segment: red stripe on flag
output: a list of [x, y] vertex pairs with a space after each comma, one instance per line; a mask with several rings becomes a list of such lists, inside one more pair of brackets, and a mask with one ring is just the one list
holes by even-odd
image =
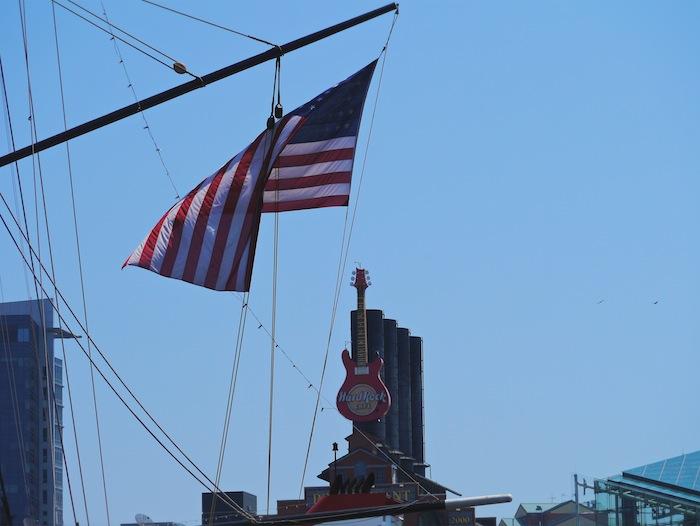
[[211, 211], [213, 202], [221, 182], [231, 161], [229, 161], [222, 166], [212, 181], [203, 200], [198, 214], [191, 241], [184, 270], [182, 279], [189, 282], [194, 280], [197, 264], [201, 255], [201, 249], [205, 231]]
[[266, 191], [284, 190], [305, 188], [330, 184], [347, 183], [351, 183], [351, 172], [339, 172], [322, 174], [311, 176], [291, 178], [281, 179], [274, 179], [274, 171], [265, 188]]
[[263, 205], [262, 212], [277, 212], [292, 211], [316, 208], [340, 206], [347, 206], [349, 201], [349, 195], [338, 195], [332, 196], [305, 199], [275, 203], [266, 203]]
[[[150, 233], [139, 260], [138, 266], [149, 269], [151, 269], [152, 260], [156, 245], [164, 222], [167, 217], [174, 208], [181, 205], [182, 201], [172, 205], [164, 215], [161, 218], [157, 224]], [[199, 189], [202, 183], [201, 183], [188, 193], [186, 197], [194, 196]]]
[[145, 244], [139, 259], [138, 266], [145, 268], [150, 268], [152, 258], [162, 225], [166, 218], [172, 208], [161, 217], [156, 226], [151, 231]]
[[234, 214], [245, 178], [259, 143], [264, 135], [264, 132], [255, 139], [242, 156], [231, 184], [222, 212], [217, 230], [210, 263], [206, 275], [204, 286], [210, 288], [215, 288], [224, 254], [224, 250], [233, 220]]
[[340, 160], [349, 160], [353, 158], [355, 148], [346, 148], [344, 149], [337, 149], [308, 154], [294, 155], [280, 155], [274, 166], [280, 168], [287, 167], [304, 166], [324, 162], [328, 162]]
[[[265, 145], [268, 149], [265, 160], [257, 177], [255, 188], [250, 201], [239, 242], [235, 255], [233, 268], [228, 280], [226, 288], [230, 290], [234, 288], [243, 253], [250, 238], [248, 258], [246, 262], [246, 273], [244, 279], [244, 289], [248, 290], [252, 274], [252, 269], [259, 230], [259, 226], [263, 202], [264, 188], [267, 182], [270, 170], [271, 157], [280, 135], [288, 123], [290, 116], [286, 116], [279, 124], [269, 145]], [[306, 120], [302, 117], [287, 137], [287, 141], [291, 140]]]
[[164, 254], [164, 260], [159, 271], [159, 275], [170, 276], [179, 250], [186, 217], [192, 202], [196, 194], [204, 182], [200, 184], [186, 196], [177, 212], [168, 241], [168, 245]]

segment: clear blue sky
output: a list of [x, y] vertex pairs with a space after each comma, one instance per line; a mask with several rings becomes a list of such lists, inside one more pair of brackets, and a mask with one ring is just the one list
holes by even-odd
[[[468, 495], [512, 491], [515, 501], [547, 501], [572, 494], [571, 473], [600, 476], [700, 447], [698, 408], [700, 165], [700, 6], [694, 2], [472, 2], [403, 2], [387, 62], [350, 255], [371, 270], [374, 284], [368, 292], [368, 307], [380, 308], [425, 339], [426, 455], [435, 480]], [[204, 290], [138, 269], [119, 270], [122, 262], [173, 200], [173, 193], [137, 116], [71, 142], [91, 328], [95, 339], [146, 404], [209, 472], [214, 473], [240, 303], [235, 295]], [[267, 115], [273, 70], [270, 63], [147, 112], [177, 187], [184, 193], [241, 149], [261, 130]], [[281, 215], [278, 341], [306, 374], [317, 381], [325, 348], [344, 213], [343, 208]], [[141, 511], [158, 520], [198, 521], [201, 489], [155, 446], [103, 385], [98, 385], [112, 523], [125, 522]], [[269, 341], [253, 321], [248, 327], [222, 487], [256, 493], [264, 511]], [[58, 14], [69, 124], [76, 124], [131, 102], [131, 96], [109, 39], [60, 8]], [[105, 2], [112, 20], [178, 58], [202, 74], [262, 50], [264, 46], [179, 18], [136, 0]], [[392, 17], [385, 17], [283, 58], [282, 100], [289, 110], [373, 60], [383, 43]], [[378, 6], [379, 2], [231, 3], [169, 1], [169, 5], [281, 43]], [[272, 499], [297, 497], [314, 401], [313, 391], [281, 355], [277, 360]], [[62, 129], [49, 2], [29, 2], [27, 28], [40, 138]], [[80, 302], [64, 149], [59, 147], [41, 155], [59, 280], [74, 306]], [[92, 523], [104, 524], [87, 363], [73, 343], [67, 346]], [[30, 142], [18, 6], [7, 4], [0, 22], [0, 48], [8, 80], [18, 147]], [[264, 218], [250, 299], [254, 310], [270, 324], [271, 217]], [[315, 476], [331, 459], [330, 444], [349, 434], [349, 424], [327, 409], [320, 416], [305, 483], [316, 484]], [[121, 47], [137, 92], [144, 97], [185, 80], [127, 48]], [[325, 392], [331, 401], [343, 378], [339, 356], [348, 336], [354, 289], [343, 285]], [[6, 234], [1, 235], [0, 275], [5, 301], [28, 297], [22, 267]], [[0, 191], [12, 198], [11, 171], [0, 169]], [[25, 188], [31, 188], [31, 163], [20, 166]], [[505, 505], [487, 512], [508, 517], [516, 507]]]

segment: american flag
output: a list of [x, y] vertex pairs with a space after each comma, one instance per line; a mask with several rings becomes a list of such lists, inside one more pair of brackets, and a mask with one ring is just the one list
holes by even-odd
[[293, 111], [277, 122], [273, 129], [263, 132], [245, 149], [191, 191], [166, 212], [124, 264], [145, 268], [164, 276], [182, 280], [214, 290], [249, 291], [261, 213], [348, 205], [353, 161], [362, 112], [368, 88], [376, 65], [375, 61], [347, 79]]

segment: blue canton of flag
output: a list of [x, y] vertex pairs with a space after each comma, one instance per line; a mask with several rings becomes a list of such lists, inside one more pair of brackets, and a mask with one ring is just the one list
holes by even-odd
[[321, 94], [289, 114], [288, 119], [301, 118], [300, 127], [287, 143], [274, 164], [265, 188], [263, 212], [287, 211], [332, 206], [346, 206], [349, 200], [351, 179], [356, 143], [368, 87], [376, 65], [374, 61], [351, 77]]

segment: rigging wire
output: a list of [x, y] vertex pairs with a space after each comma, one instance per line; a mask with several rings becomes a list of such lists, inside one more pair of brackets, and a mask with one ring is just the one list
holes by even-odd
[[[173, 69], [173, 65], [169, 64], [150, 53], [144, 50], [125, 39], [113, 33], [85, 17], [56, 0], [50, 0], [55, 4], [95, 27], [110, 35], [143, 54], [164, 66], [172, 71]], [[184, 72], [186, 73], [194, 78], [200, 78], [188, 71]], [[161, 52], [157, 52], [169, 59], [170, 57]], [[140, 42], [139, 38], [131, 37]], [[151, 45], [143, 44], [152, 49]], [[117, 29], [116, 26], [110, 26]], [[124, 34], [129, 34], [123, 31], [122, 31]], [[96, 15], [100, 20], [103, 20]], [[173, 61], [175, 64], [177, 61]]]
[[[180, 447], [164, 429], [140, 401], [114, 368], [94, 340], [72, 308], [58, 286], [53, 281], [30, 241], [23, 231], [19, 228], [19, 224], [2, 192], [0, 192], [0, 198], [14, 223], [27, 243], [29, 252], [33, 254], [41, 269], [55, 288], [57, 297], [55, 303], [46, 293], [46, 289], [36, 276], [36, 271], [31, 268], [28, 260], [2, 213], [0, 213], [0, 219], [19, 253], [26, 266], [30, 269], [43, 293], [47, 295], [46, 299], [54, 308], [59, 299], [65, 305], [73, 319], [91, 342], [94, 348], [105, 362], [109, 369], [115, 376], [123, 387], [144, 413], [175, 448], [212, 487], [208, 485], [201, 479], [177, 457], [136, 413], [129, 404], [113, 385], [94, 360], [90, 358], [84, 346], [76, 339], [76, 343], [108, 386], [131, 414], [161, 447], [184, 469], [204, 487], [211, 491], [214, 483]], [[258, 522], [256, 518], [239, 505], [224, 493], [222, 493], [223, 497], [228, 505], [253, 522]], [[57, 310], [59, 316], [69, 332], [74, 333], [63, 315]], [[221, 492], [221, 488], [213, 487], [216, 491]]]
[[[73, 402], [72, 390], [71, 388], [67, 355], [62, 341], [63, 363], [63, 367], [65, 375], [69, 404], [71, 419], [73, 430], [73, 435], [80, 480], [87, 526], [90, 524], [86, 494], [78, 438], [77, 427]], [[77, 517], [75, 513], [75, 509], [72, 510], [76, 525], [78, 522]], [[66, 456], [64, 451], [64, 458]], [[66, 465], [66, 472], [68, 469]]]
[[[276, 209], [274, 216], [273, 262], [272, 283], [271, 333], [270, 356], [269, 412], [268, 417], [268, 448], [267, 471], [266, 512], [269, 515], [271, 478], [272, 457], [273, 418], [274, 396], [275, 348], [277, 296], [279, 244], [279, 213]], [[277, 95], [277, 103], [281, 111], [280, 92], [281, 60], [278, 56], [275, 63], [275, 70], [273, 82], [273, 90], [270, 116], [267, 123], [275, 123], [275, 95]], [[272, 139], [272, 129], [269, 133], [271, 142], [270, 148], [275, 148]], [[276, 203], [278, 203], [279, 190], [277, 184], [276, 194]], [[279, 174], [277, 168], [277, 179]]]
[[66, 1], [79, 9], [87, 13], [110, 27], [109, 33], [112, 34], [114, 29], [127, 36], [173, 62], [173, 63], [178, 62], [175, 58], [167, 54], [161, 50], [149, 44], [143, 40], [110, 22], [107, 18], [104, 19], [95, 13], [73, 0], [64, 0]]
[[[34, 282], [37, 301], [39, 305], [39, 309], [42, 334], [44, 365], [44, 372], [42, 376], [38, 350], [36, 346], [37, 340], [33, 324], [32, 326], [34, 347], [38, 376], [44, 380], [45, 389], [41, 391], [46, 393], [47, 402], [46, 406], [42, 405], [48, 441], [51, 449], [51, 481], [55, 484], [56, 476], [56, 451], [54, 434], [55, 430], [54, 421], [58, 414], [55, 396], [55, 385], [52, 379], [53, 363], [49, 364], [46, 316], [40, 299], [43, 300], [38, 291], [36, 274]], [[26, 8], [24, 0], [18, 0], [24, 59], [29, 107], [29, 121], [32, 144], [36, 142], [37, 132], [30, 69]], [[40, 158], [36, 155], [32, 146], [32, 160], [34, 203], [38, 255], [40, 259], [41, 249], [41, 235], [39, 223], [39, 201], [37, 189], [37, 167], [39, 174], [42, 195], [43, 197], [43, 178], [41, 172]], [[75, 519], [75, 506], [67, 466], [66, 468], [70, 501]], [[40, 272], [38, 279], [40, 288], [44, 291], [43, 282], [44, 272]], [[63, 452], [63, 441], [61, 425], [57, 425], [62, 450]], [[54, 495], [52, 505], [52, 516], [56, 517], [56, 503]], [[45, 201], [44, 199], [44, 212], [46, 212]], [[51, 261], [53, 269], [53, 259], [51, 255]], [[64, 462], [68, 462], [63, 454]], [[47, 239], [48, 237], [48, 222], [47, 224]], [[31, 244], [27, 236], [27, 243]]]
[[238, 31], [234, 29], [195, 16], [149, 0], [142, 0], [143, 2], [160, 8], [185, 17], [228, 32], [274, 47], [279, 47], [278, 45], [258, 37]]
[[[290, 364], [305, 380], [309, 388], [314, 387], [312, 381], [305, 374], [296, 364], [291, 357], [279, 343], [278, 341], [275, 341], [276, 345], [276, 350], [280, 351]], [[263, 329], [271, 339], [272, 338], [272, 334], [269, 329], [265, 326], [258, 316], [246, 302], [246, 308], [253, 317], [258, 324], [258, 329]], [[239, 296], [239, 300], [241, 299]]]
[[274, 397], [275, 348], [276, 320], [277, 298], [277, 284], [278, 262], [279, 238], [279, 219], [277, 211], [274, 218], [273, 264], [272, 291], [272, 317], [271, 330], [272, 334], [270, 350], [270, 374], [269, 397], [268, 430], [268, 447], [267, 470], [266, 514], [269, 514], [270, 489], [271, 483], [272, 451], [273, 417]]
[[[222, 472], [232, 410], [238, 375], [240, 360], [242, 352], [242, 346], [247, 316], [247, 308], [248, 293], [244, 293], [244, 301], [241, 307], [237, 332], [233, 363], [229, 388], [228, 398], [221, 440], [219, 456], [215, 480], [216, 487], [220, 484], [220, 480]], [[218, 493], [212, 494], [212, 505], [211, 503], [208, 525], [212, 526], [214, 519], [215, 504]]]
[[[398, 16], [398, 11], [394, 15], [385, 44], [379, 54], [382, 59], [379, 78], [365, 148], [360, 176], [351, 220], [349, 228], [347, 223], [349, 208], [346, 209], [340, 255], [336, 280], [336, 284], [326, 347], [317, 397], [314, 410], [300, 486], [300, 497], [302, 492], [316, 423], [318, 415], [321, 394], [327, 368], [327, 364], [339, 300], [342, 278], [346, 268], [352, 234], [362, 186], [371, 136], [379, 98], [389, 42]], [[345, 236], [347, 230], [347, 241]]]
[[[86, 328], [89, 328], [87, 306], [81, 250], [79, 235], [75, 195], [75, 189], [72, 171], [72, 165], [69, 141], [65, 141], [65, 146], [71, 198], [72, 213], [76, 245], [76, 249], [84, 319]], [[105, 473], [102, 442], [94, 375], [94, 369], [90, 367], [91, 388], [96, 427], [98, 448], [107, 521], [108, 526], [110, 522]], [[61, 60], [56, 15], [54, 2], [52, 5], [52, 17], [61, 102], [64, 130], [67, 130], [67, 118]], [[75, 443], [83, 496], [87, 524], [90, 524], [89, 515], [82, 472], [82, 464], [78, 444], [77, 430], [74, 414], [70, 384], [67, 380], [69, 401], [73, 423]], [[64, 350], [64, 361], [66, 365], [66, 377], [68, 380], [68, 372], [67, 357]], [[92, 357], [92, 349], [89, 341], [87, 342], [88, 352]]]
[[[15, 420], [15, 424], [18, 441], [20, 448], [20, 455], [25, 493], [28, 503], [29, 501], [29, 486], [27, 478], [26, 459], [26, 449], [22, 427], [20, 424], [20, 412], [14, 370], [9, 350], [9, 329], [6, 318], [2, 317], [4, 323], [0, 325], [0, 332], [2, 332], [8, 368], [8, 382], [10, 386], [11, 401]], [[2, 81], [3, 93], [3, 112], [5, 116], [5, 122], [7, 130], [8, 143], [12, 144], [14, 137], [12, 132], [4, 71], [2, 60], [0, 56], [0, 77]], [[1, 277], [0, 280], [0, 302], [4, 302], [4, 295]]]
[[[11, 119], [9, 100], [7, 92], [6, 81], [1, 56], [0, 59], [0, 75], [3, 87], [3, 96], [6, 115], [6, 121], [9, 139], [13, 151], [16, 151], [16, 145], [14, 137], [14, 132]], [[24, 225], [24, 232], [29, 236], [28, 222], [22, 183], [20, 178], [19, 165], [18, 161], [14, 161], [13, 165], [15, 173], [19, 196], [22, 209], [22, 214]], [[28, 279], [25, 270], [25, 279], [28, 290], [29, 288]], [[29, 259], [32, 261], [32, 269], [33, 267], [33, 259]]]
[[[152, 437], [173, 459], [205, 488], [211, 490], [209, 486], [196, 475], [179, 459], [168, 448], [136, 413], [111, 383], [94, 361], [91, 362], [100, 375], [117, 397], [132, 415]], [[29, 264], [26, 255], [22, 252], [18, 242], [8, 225], [2, 213], [0, 213], [0, 219], [27, 267]], [[227, 503], [237, 510], [244, 516], [254, 522], [258, 520], [247, 512], [232, 500], [227, 499]], [[56, 303], [49, 297], [45, 288], [40, 283], [43, 293], [47, 295], [46, 300], [56, 309]], [[65, 319], [57, 310], [59, 316], [69, 332], [73, 332]], [[77, 339], [76, 342], [81, 350], [85, 355], [90, 360], [86, 350]], [[9, 211], [9, 207], [2, 193], [0, 193], [0, 197]], [[65, 298], [61, 294], [61, 299], [71, 312], [70, 306], [66, 302]], [[80, 321], [76, 317], [76, 322], [81, 325]], [[202, 475], [210, 482], [206, 475]], [[216, 488], [219, 492], [222, 490]], [[47, 277], [51, 280], [51, 276]]]
[[[2, 77], [3, 93], [4, 105], [8, 135], [8, 139], [14, 150], [14, 134], [9, 106], [9, 100], [7, 93], [6, 81], [0, 57], [0, 77]], [[18, 186], [24, 224], [27, 239], [29, 239], [29, 234], [27, 218], [18, 163], [14, 162], [14, 169], [17, 181], [13, 180], [13, 187]], [[62, 459], [66, 469], [66, 477], [74, 520], [76, 517], [69, 468], [64, 454]], [[33, 337], [33, 343], [32, 347], [36, 363], [38, 376], [42, 379], [40, 362], [36, 345], [36, 333], [33, 325], [31, 326]], [[54, 399], [54, 411], [58, 414], [57, 405], [55, 399], [55, 387], [52, 383], [51, 390], [46, 389], [47, 399], [49, 391]], [[64, 448], [62, 430], [60, 426], [60, 421], [56, 420], [59, 426], [59, 435], [62, 452]], [[20, 444], [22, 444], [22, 451], [21, 456], [24, 463], [24, 445], [23, 435], [20, 427]], [[42, 411], [44, 418], [48, 423], [48, 418], [47, 414], [50, 409], [42, 405]], [[24, 273], [27, 290], [27, 295], [30, 296], [28, 279], [26, 269]], [[26, 482], [26, 473], [23, 473], [25, 480], [25, 490], [27, 494], [27, 498], [29, 501], [29, 494]], [[34, 276], [35, 282], [35, 297], [38, 299], [39, 295], [36, 285], [36, 276]], [[20, 3], [20, 15], [23, 17], [23, 7]], [[41, 310], [42, 314], [41, 319], [43, 325], [45, 326], [45, 321], [43, 317], [43, 310]], [[17, 404], [17, 422], [19, 422], [19, 409]], [[8, 355], [8, 362], [11, 369], [13, 368]], [[16, 221], [18, 229], [22, 231], [20, 224]], [[33, 258], [31, 258], [31, 268], [34, 268]], [[52, 453], [52, 462], [55, 462], [55, 457]], [[22, 18], [23, 29], [25, 26], [24, 18]], [[14, 372], [12, 369], [12, 378], [14, 381]], [[69, 392], [70, 394], [70, 384], [67, 383]], [[66, 366], [66, 374], [69, 373]], [[52, 452], [54, 446], [52, 440]], [[6, 351], [10, 348], [8, 344]], [[15, 192], [16, 201], [17, 196]]]
[[[139, 113], [143, 121], [145, 129], [154, 147], [156, 153], [163, 168], [164, 172], [170, 183], [175, 193], [175, 199], [179, 200], [181, 197], [169, 170], [165, 162], [161, 149], [158, 144], [153, 133], [150, 125], [143, 110], [139, 108]], [[114, 49], [127, 81], [135, 102], [140, 105], [140, 100], [137, 95], [132, 81], [127, 69], [125, 60], [117, 43], [117, 40], [112, 30], [112, 26], [107, 13], [104, 2], [101, 2], [104, 18], [110, 26], [109, 34], [111, 35], [110, 40], [112, 41]]]
[[[280, 351], [295, 371], [304, 379], [308, 389], [312, 389], [318, 394], [320, 390], [294, 361], [279, 341], [275, 341], [275, 346], [276, 350]], [[419, 481], [414, 477], [389, 455], [380, 449], [378, 451], [393, 465], [409, 479], [416, 484], [428, 495], [433, 496], [433, 494], [423, 487]], [[272, 337], [271, 331], [265, 326], [246, 300], [246, 308], [250, 314], [258, 324], [258, 329], [262, 329], [271, 339]], [[322, 400], [329, 405], [321, 406], [320, 410], [329, 409], [345, 421], [345, 418], [338, 411], [334, 403], [329, 400], [330, 399], [321, 393]], [[370, 437], [363, 432], [360, 428], [353, 426], [354, 430], [360, 434], [369, 442], [371, 442]]]
[[[314, 390], [317, 394], [321, 392], [321, 397], [328, 406], [320, 406], [320, 411], [323, 412], [325, 408], [330, 410], [345, 421], [347, 420], [339, 413], [335, 404], [326, 397], [295, 362], [279, 341], [272, 338], [272, 333], [264, 324], [249, 304], [246, 299], [244, 302], [247, 310], [253, 318], [258, 324], [258, 329], [262, 329], [275, 343], [275, 349], [281, 352], [293, 369], [304, 379], [308, 389]], [[418, 485], [418, 487], [424, 491], [426, 495], [433, 496], [410, 472], [405, 469], [389, 455], [380, 449], [377, 449], [381, 454], [410, 480]], [[371, 442], [370, 437], [361, 430], [353, 425], [353, 429], [365, 438], [369, 442]], [[243, 295], [238, 298], [241, 300]]]
[[[294, 368], [298, 370], [302, 376], [306, 377], [301, 370], [296, 367], [296, 365], [292, 363], [294, 367]], [[284, 353], [287, 358], [289, 359], [289, 356], [285, 353]], [[353, 224], [354, 222], [354, 213], [353, 215]], [[356, 211], [357, 206], [356, 204], [355, 211]], [[275, 339], [273, 335], [273, 337], [273, 342]], [[365, 153], [365, 159], [366, 157], [366, 151]], [[363, 173], [364, 171], [364, 165], [363, 167]], [[347, 257], [347, 252], [346, 254], [346, 259]], [[376, 107], [375, 105], [375, 109], [376, 111]], [[393, 28], [393, 23], [392, 26]], [[247, 308], [246, 310], [248, 310]]]

